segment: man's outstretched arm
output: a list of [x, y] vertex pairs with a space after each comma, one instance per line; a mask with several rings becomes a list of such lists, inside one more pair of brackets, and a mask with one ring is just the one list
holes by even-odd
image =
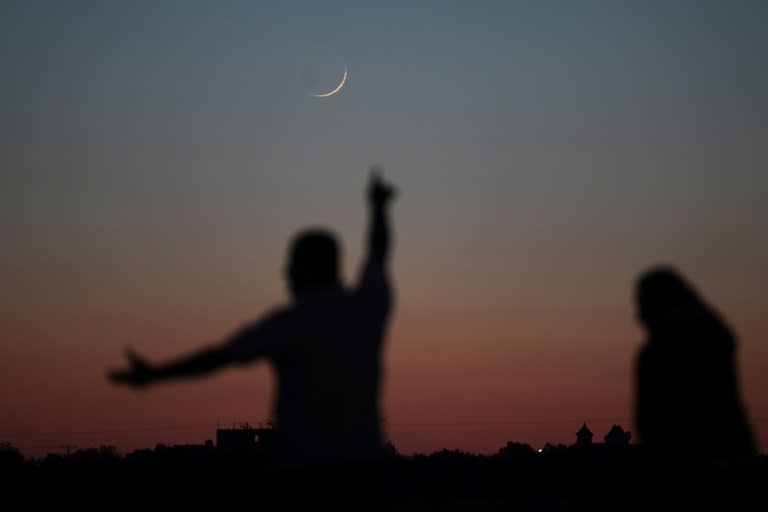
[[130, 385], [136, 387], [143, 387], [159, 381], [200, 376], [210, 373], [233, 362], [224, 345], [208, 347], [162, 364], [151, 364], [145, 359], [132, 351], [127, 351], [126, 356], [129, 362], [128, 368], [110, 371], [108, 376], [114, 383]]
[[378, 169], [374, 168], [371, 175], [368, 193], [368, 199], [370, 211], [370, 223], [368, 243], [368, 262], [386, 263], [390, 252], [391, 240], [391, 232], [388, 211], [388, 207], [395, 194], [394, 188], [381, 180]]
[[126, 354], [129, 363], [129, 367], [108, 372], [108, 376], [115, 384], [124, 384], [136, 387], [143, 387], [157, 382], [176, 379], [201, 377], [228, 365], [245, 363], [263, 357], [274, 331], [272, 318], [258, 324], [247, 327], [220, 344], [214, 344], [161, 364], [151, 364], [144, 358], [129, 349]]

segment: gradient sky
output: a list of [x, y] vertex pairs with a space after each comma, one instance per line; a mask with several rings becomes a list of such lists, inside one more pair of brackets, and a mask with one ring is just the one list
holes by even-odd
[[[156, 361], [218, 340], [287, 298], [282, 272], [287, 240], [306, 225], [331, 225], [344, 240], [344, 274], [351, 282], [359, 264], [365, 225], [363, 193], [369, 166], [377, 162], [402, 192], [394, 211], [396, 238], [394, 273], [398, 302], [388, 341], [383, 406], [390, 440], [404, 453], [454, 448], [489, 454], [513, 439], [540, 447], [545, 441], [570, 444], [584, 420], [600, 439], [615, 422], [631, 430], [632, 360], [644, 336], [634, 319], [631, 288], [638, 273], [657, 261], [677, 265], [725, 316], [738, 334], [741, 384], [762, 452], [768, 451], [768, 239], [768, 176], [768, 3], [760, 1], [554, 2], [317, 2], [75, 1], [4, 1], [0, 6], [0, 301], [0, 438], [35, 456], [72, 446], [116, 445], [120, 451], [214, 438], [215, 426], [267, 420], [273, 381], [267, 364], [138, 392], [109, 385], [105, 370], [122, 364], [122, 349], [129, 345]], [[339, 95], [321, 101], [308, 96], [336, 85], [346, 65], [350, 81]]]

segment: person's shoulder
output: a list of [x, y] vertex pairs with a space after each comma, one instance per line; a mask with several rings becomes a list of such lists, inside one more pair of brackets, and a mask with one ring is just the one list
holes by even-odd
[[635, 363], [636, 369], [641, 371], [650, 365], [654, 365], [658, 358], [657, 351], [657, 344], [654, 344], [650, 339], [642, 342], [635, 356]]
[[356, 285], [356, 290], [367, 290], [385, 289], [390, 286], [390, 280], [387, 262], [379, 258], [368, 259], [363, 265], [361, 274]]
[[277, 328], [288, 320], [292, 314], [292, 305], [281, 305], [268, 310], [257, 317], [250, 319], [242, 324], [238, 331], [242, 334], [255, 333], [259, 331], [264, 331], [270, 329]]
[[266, 312], [256, 319], [246, 322], [230, 336], [226, 344], [226, 350], [233, 361], [244, 363], [252, 361], [260, 357], [268, 357], [274, 354], [280, 339], [286, 336], [286, 325], [285, 316], [290, 308], [278, 307]]
[[253, 323], [262, 327], [275, 326], [288, 322], [292, 317], [296, 315], [296, 304], [282, 304], [271, 309], [265, 312], [259, 319]]

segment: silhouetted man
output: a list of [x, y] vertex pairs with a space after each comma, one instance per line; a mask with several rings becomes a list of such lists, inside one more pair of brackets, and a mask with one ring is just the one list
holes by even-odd
[[730, 330], [721, 319], [674, 269], [659, 266], [646, 272], [638, 280], [636, 294], [639, 318], [647, 330], [648, 338], [638, 354], [635, 370], [635, 422], [641, 444], [647, 455], [646, 482], [670, 508], [723, 507], [736, 510], [749, 509], [754, 505], [751, 468], [756, 451], [751, 430], [740, 396], [736, 363], [736, 341]]
[[379, 409], [379, 394], [381, 370], [381, 352], [392, 303], [388, 272], [390, 245], [388, 206], [395, 193], [374, 172], [371, 177], [368, 193], [371, 220], [366, 259], [356, 288], [345, 289], [339, 279], [339, 248], [334, 236], [325, 230], [308, 230], [299, 234], [291, 245], [286, 275], [294, 302], [268, 314], [223, 342], [164, 364], [151, 364], [134, 353], [129, 353], [130, 368], [109, 374], [114, 382], [140, 387], [171, 379], [202, 376], [227, 365], [244, 364], [266, 358], [274, 365], [278, 382], [274, 408], [274, 457], [279, 476], [274, 483], [273, 495], [282, 507], [301, 498], [307, 486], [323, 482], [322, 489], [314, 488], [312, 492], [326, 492], [337, 505], [342, 500], [338, 493], [360, 493], [352, 501], [358, 501], [356, 508], [366, 508], [359, 500], [370, 496], [365, 487], [372, 483], [365, 476], [371, 463], [382, 455], [382, 437]]

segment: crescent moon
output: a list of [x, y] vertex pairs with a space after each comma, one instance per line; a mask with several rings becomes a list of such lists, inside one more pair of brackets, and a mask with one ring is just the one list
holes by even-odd
[[311, 94], [312, 97], [319, 98], [324, 98], [329, 97], [337, 93], [342, 89], [346, 82], [348, 77], [348, 73], [345, 65], [343, 76], [340, 83], [332, 90], [328, 92], [324, 93], [315, 94]]

